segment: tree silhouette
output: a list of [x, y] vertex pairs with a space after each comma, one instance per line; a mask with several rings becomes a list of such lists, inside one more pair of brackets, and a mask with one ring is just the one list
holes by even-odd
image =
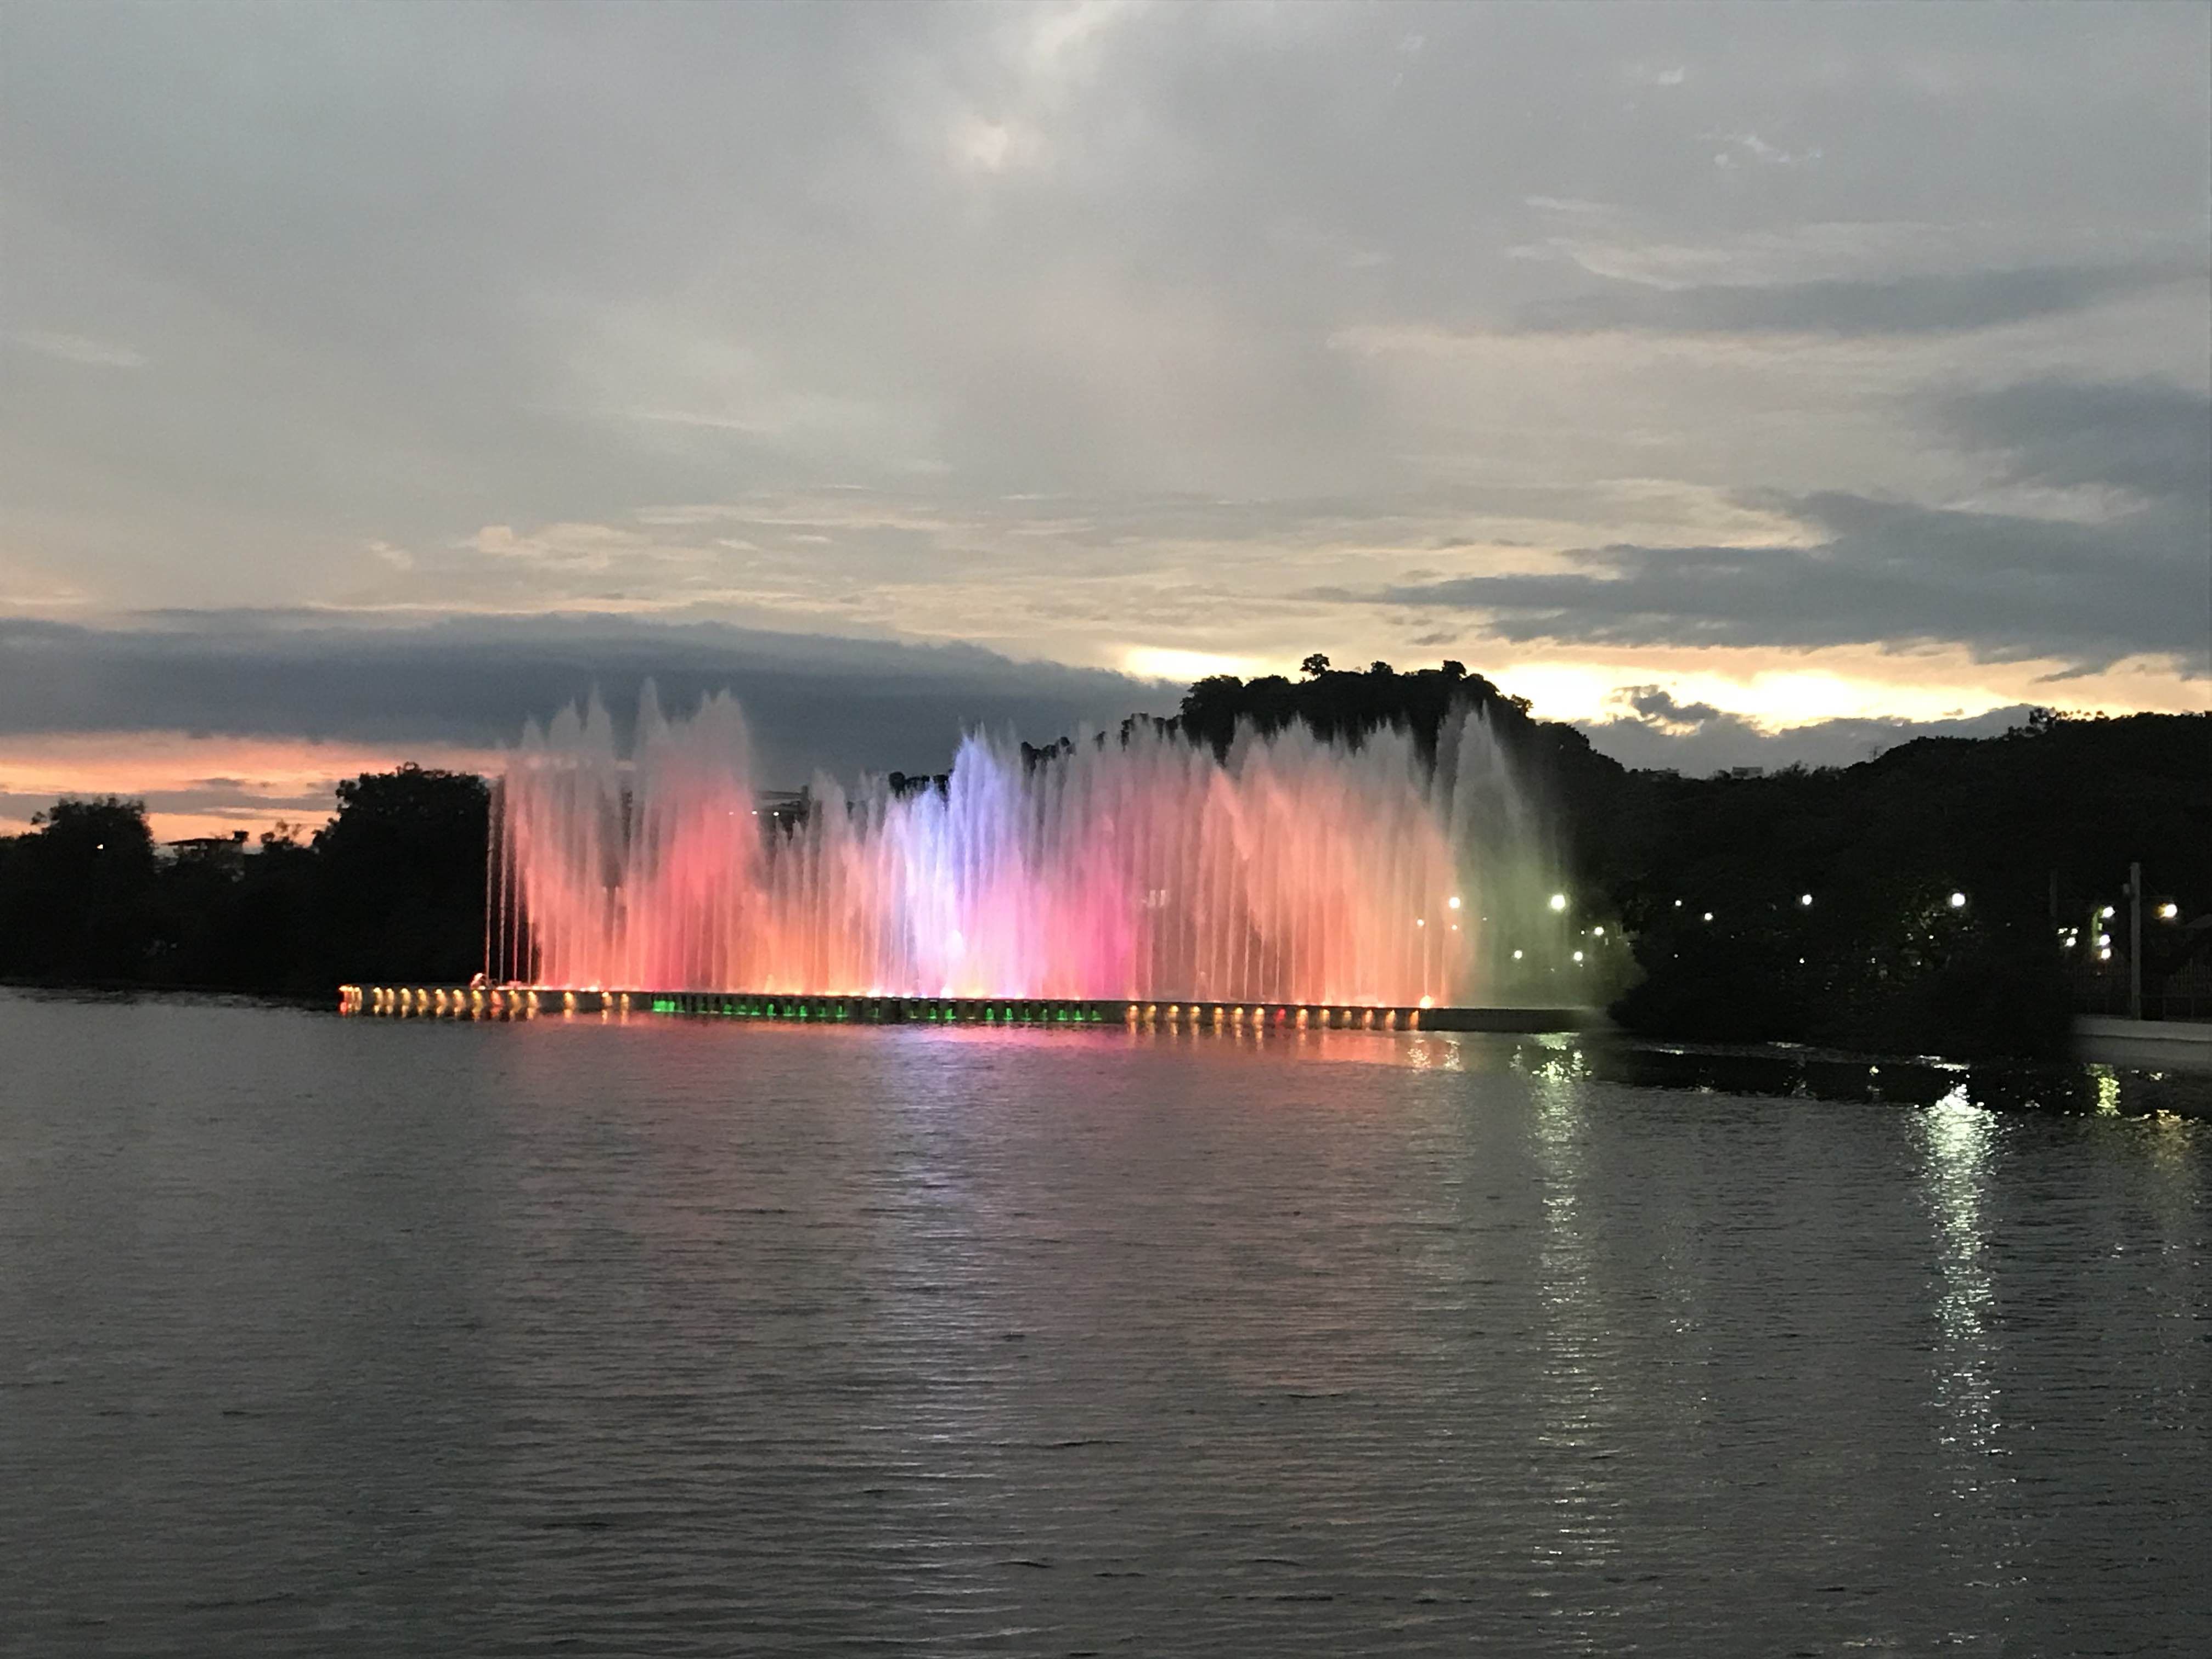
[[389, 773], [365, 774], [337, 786], [337, 816], [314, 836], [328, 957], [339, 976], [356, 980], [428, 982], [466, 981], [482, 966], [489, 793], [481, 777], [408, 765]]
[[10, 845], [0, 883], [0, 972], [21, 978], [97, 982], [132, 980], [143, 975], [153, 945], [155, 860], [143, 801], [108, 796], [92, 799], [64, 799], [33, 819], [34, 830]]

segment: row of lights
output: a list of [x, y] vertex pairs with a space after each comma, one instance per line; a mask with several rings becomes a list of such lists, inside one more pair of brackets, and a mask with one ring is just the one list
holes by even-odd
[[[343, 986], [339, 987], [339, 1010], [342, 1013], [529, 1016], [541, 1012], [541, 993], [534, 989], [483, 988], [459, 988]], [[601, 998], [602, 1011], [629, 1012], [630, 996], [625, 992], [614, 1000]], [[542, 993], [548, 1000], [558, 994], [563, 1012], [574, 1012], [580, 1006], [576, 992]]]
[[1424, 996], [1419, 1008], [1327, 1006], [1197, 1005], [1130, 1003], [1126, 1014], [1127, 1023], [1179, 1024], [1187, 1018], [1193, 1025], [1209, 1023], [1214, 1027], [1249, 1025], [1257, 1030], [1270, 1024], [1305, 1029], [1310, 1026], [1375, 1030], [1419, 1029], [1420, 1010], [1433, 1006], [1433, 1000]]

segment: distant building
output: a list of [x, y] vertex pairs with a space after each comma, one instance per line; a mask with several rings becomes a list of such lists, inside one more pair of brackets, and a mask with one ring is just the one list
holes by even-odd
[[161, 853], [165, 861], [178, 864], [205, 864], [231, 875], [242, 874], [247, 850], [248, 832], [241, 828], [228, 836], [186, 837], [162, 843]]

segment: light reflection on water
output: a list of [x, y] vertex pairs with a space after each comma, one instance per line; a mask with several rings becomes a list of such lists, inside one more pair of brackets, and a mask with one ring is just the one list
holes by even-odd
[[406, 1025], [190, 1004], [0, 998], [0, 1601], [10, 1652], [224, 1652], [909, 1650], [1460, 1653], [2212, 1650], [2202, 1585], [2212, 1443], [2206, 1347], [2212, 1124], [2178, 1115], [2174, 1081], [2123, 1072], [2051, 1079], [1802, 1056], [1650, 1053], [1573, 1038], [795, 1029], [665, 1022]]
[[1992, 1450], [1996, 1425], [1995, 1387], [1987, 1328], [1993, 1295], [1984, 1234], [1983, 1194], [1992, 1152], [1993, 1114], [1969, 1102], [1963, 1084], [1923, 1115], [1929, 1206], [1934, 1224], [1936, 1262], [1941, 1282], [1934, 1309], [1941, 1338], [1937, 1358], [1937, 1392], [1949, 1420], [1942, 1443], [1954, 1453], [1954, 1492], [1963, 1499], [1979, 1491], [1985, 1476], [1982, 1462]]

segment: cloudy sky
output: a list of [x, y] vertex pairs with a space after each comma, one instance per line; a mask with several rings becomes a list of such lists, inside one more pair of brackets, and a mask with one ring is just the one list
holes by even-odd
[[2212, 698], [2212, 6], [1168, 5], [120, 7], [10, 0], [0, 27], [0, 820], [19, 820], [63, 788], [144, 792], [174, 830], [301, 814], [338, 774], [406, 756], [470, 764], [595, 680], [619, 703], [648, 672], [680, 694], [735, 685], [776, 769], [939, 766], [962, 721], [1015, 722], [1035, 738], [1172, 701], [1192, 673], [1457, 657], [1638, 764], [1855, 759], [1913, 729], [2001, 729], [2021, 705], [2182, 709]]

